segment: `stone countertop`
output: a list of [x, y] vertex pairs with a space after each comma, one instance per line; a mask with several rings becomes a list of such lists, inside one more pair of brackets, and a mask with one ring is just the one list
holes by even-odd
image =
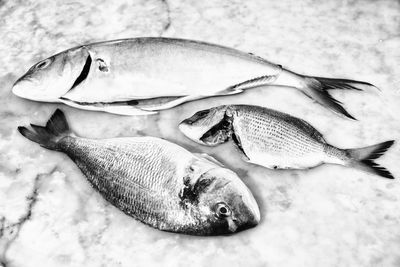
[[[400, 3], [395, 0], [369, 1], [289, 1], [237, 0], [189, 1], [169, 0], [101, 1], [0, 1], [1, 62], [0, 69], [0, 266], [153, 266], [334, 266], [400, 266], [400, 183], [339, 166], [325, 165], [310, 170], [275, 171], [245, 163], [230, 142], [215, 148], [199, 147], [184, 137], [174, 125], [200, 109], [222, 104], [235, 103], [258, 104], [289, 113], [308, 121], [321, 132], [329, 143], [344, 148], [359, 147], [399, 138], [400, 122], [398, 115], [400, 111]], [[373, 83], [381, 89], [380, 93], [372, 91], [360, 92], [338, 91], [332, 92], [359, 121], [346, 120], [315, 104], [296, 90], [270, 87], [251, 90], [239, 96], [207, 99], [186, 104], [150, 117], [128, 117], [84, 111], [56, 104], [33, 102], [16, 97], [10, 92], [11, 84], [38, 60], [79, 44], [96, 41], [139, 36], [158, 36], [188, 38], [216, 43], [256, 54], [299, 73], [316, 76], [335, 77], [363, 80]], [[231, 236], [213, 237], [195, 237], [162, 232], [149, 227], [127, 216], [106, 202], [88, 183], [76, 166], [63, 154], [46, 150], [20, 136], [16, 127], [30, 123], [43, 124], [58, 106], [66, 113], [71, 126], [79, 135], [96, 138], [149, 135], [161, 137], [177, 143], [192, 151], [209, 153], [237, 172], [253, 192], [260, 206], [263, 220], [257, 227]], [[392, 172], [395, 177], [400, 178], [400, 146], [396, 144], [378, 161]]]

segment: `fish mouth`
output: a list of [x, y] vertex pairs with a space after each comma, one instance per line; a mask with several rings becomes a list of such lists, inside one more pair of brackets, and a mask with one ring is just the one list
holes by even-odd
[[178, 125], [179, 130], [188, 138], [196, 143], [204, 145], [204, 144], [200, 139], [203, 134], [201, 131], [197, 131], [191, 127], [191, 123], [187, 123], [187, 119], [183, 121]]
[[256, 227], [259, 223], [260, 219], [255, 216], [243, 223], [238, 222], [236, 219], [230, 218], [227, 219], [229, 233], [235, 233], [243, 231]]

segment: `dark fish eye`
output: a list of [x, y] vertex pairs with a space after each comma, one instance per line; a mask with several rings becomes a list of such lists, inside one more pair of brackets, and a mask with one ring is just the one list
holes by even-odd
[[199, 118], [201, 118], [205, 116], [209, 113], [209, 110], [202, 110], [204, 111], [200, 111], [196, 113], [196, 116]]
[[40, 62], [36, 65], [36, 69], [43, 69], [50, 65], [50, 64], [52, 60], [51, 59], [48, 59], [44, 60]]
[[229, 207], [224, 203], [218, 203], [216, 206], [216, 212], [217, 216], [221, 218], [230, 216], [231, 215], [231, 211]]

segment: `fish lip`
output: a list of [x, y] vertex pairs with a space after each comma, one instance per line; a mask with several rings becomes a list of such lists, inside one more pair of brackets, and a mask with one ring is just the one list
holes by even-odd
[[248, 230], [255, 227], [260, 223], [258, 222], [253, 221], [249, 222], [245, 224], [238, 225], [236, 231], [234, 232], [239, 232], [243, 231]]
[[251, 215], [250, 219], [246, 220], [246, 222], [238, 225], [237, 232], [253, 228], [257, 226], [260, 222], [260, 213], [258, 208], [255, 210], [251, 209]]
[[192, 138], [190, 134], [187, 134], [187, 131], [190, 129], [187, 129], [188, 125], [182, 122], [178, 125], [178, 127], [181, 133], [183, 133], [186, 137], [195, 142], [198, 143], [202, 144], [201, 141], [199, 141], [194, 138]]
[[255, 227], [259, 224], [259, 219], [255, 218], [253, 218], [243, 223], [242, 223], [237, 219], [233, 218], [229, 218], [227, 224], [228, 222], [228, 233], [226, 234], [232, 234], [247, 230], [248, 230]]

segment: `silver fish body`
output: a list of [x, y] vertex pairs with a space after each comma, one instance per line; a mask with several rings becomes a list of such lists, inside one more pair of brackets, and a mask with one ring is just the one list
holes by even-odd
[[270, 168], [275, 169], [284, 169], [293, 168], [302, 169], [317, 166], [323, 163], [330, 163], [345, 164], [348, 159], [343, 151], [336, 150], [325, 142], [321, 134], [306, 122], [283, 113], [269, 109], [253, 106], [232, 106], [231, 110], [233, 117], [232, 129], [236, 138], [244, 153], [248, 158], [250, 162]]
[[213, 235], [233, 233], [257, 225], [260, 219], [259, 209], [252, 194], [235, 173], [225, 168], [208, 155], [196, 155], [179, 146], [164, 140], [152, 137], [135, 137], [104, 139], [96, 140], [73, 136], [66, 132], [64, 125], [62, 116], [58, 112], [49, 120], [59, 124], [53, 127], [48, 124], [46, 128], [33, 125], [34, 132], [30, 131], [23, 127], [19, 128], [20, 132], [29, 139], [39, 143], [44, 147], [65, 153], [73, 160], [96, 190], [108, 201], [122, 211], [144, 223], [161, 230], [196, 235]]
[[[185, 120], [180, 125], [180, 130], [191, 139], [201, 144], [214, 146], [232, 139], [248, 162], [274, 169], [300, 169], [311, 168], [326, 163], [356, 167], [365, 171], [375, 173], [388, 178], [394, 177], [385, 169], [372, 161], [382, 155], [394, 142], [390, 141], [364, 148], [356, 149], [341, 149], [327, 143], [320, 132], [305, 121], [281, 112], [257, 106], [239, 105], [217, 107], [204, 111]], [[218, 117], [219, 121], [213, 120], [209, 117]]]
[[347, 80], [339, 80], [305, 76], [287, 70], [262, 58], [230, 48], [198, 41], [180, 39], [147, 37], [111, 41], [88, 44], [67, 50], [46, 59], [36, 64], [13, 85], [13, 92], [18, 96], [37, 101], [60, 102], [82, 109], [97, 110], [126, 115], [147, 114], [160, 110], [170, 108], [186, 102], [207, 97], [237, 94], [247, 89], [267, 85], [287, 86], [297, 88], [310, 97], [329, 107], [334, 111], [352, 117], [328, 94], [327, 89], [341, 88], [346, 89], [359, 89], [348, 84], [371, 85], [367, 83]]

